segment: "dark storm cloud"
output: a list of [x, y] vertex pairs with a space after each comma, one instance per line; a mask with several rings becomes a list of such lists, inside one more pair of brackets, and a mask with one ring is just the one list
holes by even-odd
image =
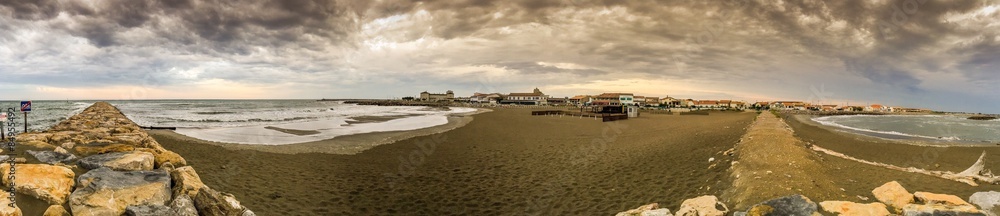
[[[446, 84], [469, 85], [468, 80], [450, 81], [453, 75], [474, 79], [479, 69], [498, 76], [567, 75], [584, 78], [629, 77], [658, 77], [666, 79], [726, 81], [741, 85], [772, 77], [790, 77], [820, 71], [875, 83], [903, 92], [923, 92], [927, 86], [945, 86], [928, 78], [928, 74], [956, 73], [970, 80], [998, 80], [1000, 40], [995, 22], [1000, 19], [1000, 13], [992, 12], [974, 19], [954, 21], [952, 16], [972, 13], [997, 3], [983, 0], [957, 1], [910, 0], [873, 1], [855, 0], [833, 1], [803, 0], [769, 1], [764, 0], [682, 1], [636, 0], [523, 0], [501, 1], [475, 0], [384, 0], [380, 1], [272, 0], [46, 0], [26, 1], [0, 0], [0, 40], [17, 41], [26, 34], [14, 35], [14, 30], [31, 30], [40, 35], [27, 40], [54, 41], [64, 35], [62, 44], [28, 43], [38, 49], [11, 54], [18, 62], [74, 60], [35, 71], [58, 71], [45, 75], [24, 75], [41, 83], [63, 76], [74, 77], [70, 72], [87, 74], [78, 80], [124, 84], [148, 78], [156, 85], [168, 85], [202, 79], [256, 82], [318, 83], [345, 80], [369, 81], [381, 76], [403, 83], [418, 82], [427, 74]], [[70, 45], [81, 37], [96, 48], [63, 49], [57, 46]], [[557, 79], [532, 81], [539, 83], [566, 84], [571, 81]], [[788, 80], [818, 84], [809, 75]], [[25, 68], [0, 64], [0, 69]]]

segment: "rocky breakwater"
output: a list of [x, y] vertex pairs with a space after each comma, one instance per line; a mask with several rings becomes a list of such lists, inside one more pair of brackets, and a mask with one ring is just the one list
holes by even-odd
[[[179, 155], [162, 147], [136, 124], [127, 118], [115, 107], [105, 102], [98, 102], [81, 112], [43, 132], [22, 133], [17, 136], [18, 149], [15, 154], [29, 156], [16, 161], [14, 178], [9, 178], [10, 163], [0, 164], [2, 181], [6, 190], [12, 182], [18, 197], [26, 196], [40, 201], [20, 200], [12, 206], [6, 204], [0, 205], [0, 215], [87, 215], [254, 215], [254, 213], [240, 204], [232, 195], [216, 191], [202, 183], [194, 168]], [[48, 206], [22, 208], [18, 206]]]
[[659, 208], [658, 204], [654, 203], [618, 213], [617, 216], [713, 216], [734, 215], [738, 216], [787, 215], [841, 215], [874, 216], [902, 215], [907, 216], [966, 215], [982, 215], [997, 216], [1000, 210], [1000, 192], [991, 191], [974, 193], [970, 198], [968, 202], [954, 195], [920, 192], [910, 193], [898, 182], [887, 182], [871, 192], [878, 202], [864, 203], [831, 200], [817, 203], [802, 195], [796, 194], [775, 198], [753, 205], [742, 211], [732, 211], [715, 197], [707, 195], [683, 201], [678, 211], [672, 213], [669, 209]]

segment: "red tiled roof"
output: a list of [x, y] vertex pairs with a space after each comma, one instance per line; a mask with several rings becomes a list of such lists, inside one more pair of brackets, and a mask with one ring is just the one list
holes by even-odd
[[539, 93], [511, 93], [507, 95], [510, 96], [543, 96], [543, 94]]

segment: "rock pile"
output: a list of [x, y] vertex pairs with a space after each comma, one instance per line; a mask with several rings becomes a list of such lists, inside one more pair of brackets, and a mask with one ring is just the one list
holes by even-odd
[[[179, 155], [163, 148], [137, 125], [127, 118], [115, 107], [105, 102], [98, 102], [81, 112], [43, 132], [24, 133], [17, 136], [18, 144], [29, 149], [26, 153], [32, 155], [38, 162], [21, 160], [15, 166], [14, 178], [9, 178], [10, 163], [0, 163], [0, 176], [5, 187], [13, 181], [15, 191], [19, 194], [30, 196], [46, 202], [51, 206], [45, 210], [44, 215], [248, 215], [255, 215], [231, 195], [215, 191], [204, 185], [193, 168]], [[8, 199], [4, 196], [0, 201], [0, 215], [21, 215], [21, 209], [7, 205]], [[24, 212], [25, 215], [38, 215], [44, 212]]]
[[[801, 195], [793, 195], [772, 199], [753, 205], [745, 211], [736, 211], [731, 215], [742, 216], [785, 215], [853, 215], [863, 216], [914, 215], [980, 215], [997, 216], [1000, 211], [1000, 192], [993, 191], [976, 193], [971, 196], [968, 202], [954, 195], [921, 192], [909, 193], [899, 182], [892, 181], [874, 189], [872, 193], [879, 202], [865, 203], [858, 203], [846, 201], [823, 201], [818, 204]], [[657, 203], [648, 204], [638, 208], [618, 213], [617, 216], [674, 216], [718, 216], [727, 215], [729, 209], [714, 196], [710, 195], [684, 200], [676, 214], [672, 214], [669, 209], [659, 207]]]

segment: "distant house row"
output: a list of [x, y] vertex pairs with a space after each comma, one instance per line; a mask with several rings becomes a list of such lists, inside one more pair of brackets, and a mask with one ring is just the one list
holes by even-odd
[[790, 110], [801, 110], [824, 111], [844, 111], [867, 112], [930, 112], [932, 111], [927, 109], [896, 107], [886, 106], [879, 104], [874, 104], [863, 106], [859, 106], [823, 104], [812, 104], [800, 101], [775, 101], [771, 102], [757, 102], [750, 106], [753, 108], [769, 109]]
[[533, 105], [612, 106], [622, 106], [673, 107], [707, 109], [769, 109], [792, 110], [835, 111], [896, 112], [930, 112], [925, 109], [894, 107], [873, 104], [865, 106], [846, 106], [823, 104], [812, 104], [800, 101], [766, 101], [749, 104], [743, 101], [731, 100], [711, 100], [677, 99], [669, 96], [659, 97], [642, 96], [631, 93], [603, 93], [595, 95], [578, 95], [571, 97], [552, 97], [535, 88], [531, 93], [475, 93], [469, 97], [455, 97], [453, 91], [449, 90], [444, 94], [428, 93], [427, 91], [421, 92], [419, 100], [428, 101], [440, 101], [474, 103]]

